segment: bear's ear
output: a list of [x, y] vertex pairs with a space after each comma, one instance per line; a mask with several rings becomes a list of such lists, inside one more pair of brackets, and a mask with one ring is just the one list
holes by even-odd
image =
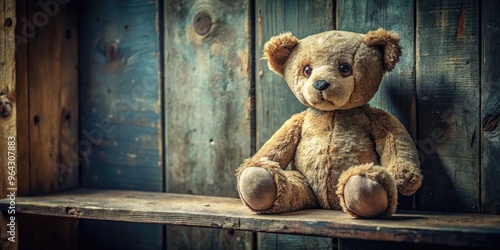
[[384, 69], [387, 71], [391, 71], [399, 60], [402, 53], [399, 44], [400, 39], [398, 34], [394, 32], [389, 31], [379, 28], [378, 30], [369, 32], [365, 35], [364, 42], [366, 44], [369, 46], [379, 46], [383, 53]]
[[284, 75], [284, 69], [283, 67], [288, 58], [292, 51], [298, 43], [298, 39], [289, 32], [272, 37], [264, 46], [263, 53], [263, 59], [268, 60], [268, 65], [271, 70], [278, 74], [282, 76]]

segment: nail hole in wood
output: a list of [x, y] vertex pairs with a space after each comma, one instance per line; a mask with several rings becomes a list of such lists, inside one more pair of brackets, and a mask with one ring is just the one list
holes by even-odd
[[12, 25], [12, 19], [10, 18], [6, 18], [4, 24], [4, 26], [9, 27]]
[[35, 115], [34, 118], [34, 122], [36, 126], [40, 121], [40, 119], [39, 115]]

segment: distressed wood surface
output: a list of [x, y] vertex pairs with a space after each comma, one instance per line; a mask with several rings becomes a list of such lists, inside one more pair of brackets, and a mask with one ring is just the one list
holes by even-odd
[[[0, 114], [1, 112], [0, 121], [0, 175], [2, 179], [0, 181], [0, 197], [4, 198], [13, 191], [17, 194], [17, 190], [6, 190], [9, 188], [18, 188], [19, 182], [15, 180], [11, 183], [8, 178], [10, 170], [15, 170], [16, 174], [12, 175], [16, 179], [21, 176], [18, 173], [19, 169], [18, 152], [19, 152], [17, 143], [18, 129], [17, 124], [19, 115], [17, 111], [16, 84], [15, 51], [15, 39], [16, 15], [15, 1], [11, 0], [5, 0], [0, 2], [0, 77]], [[9, 213], [1, 213], [0, 219], [0, 249], [18, 249], [18, 226], [15, 231], [15, 236], [10, 235], [7, 231], [9, 231], [7, 224], [11, 222]], [[9, 137], [15, 137], [16, 147], [14, 150], [9, 150], [8, 146]], [[9, 162], [11, 162], [8, 158], [10, 152], [15, 154], [14, 169], [9, 169]], [[10, 241], [8, 237], [14, 237], [15, 242]], [[7, 25], [7, 19], [10, 19], [10, 25]]]
[[[270, 38], [283, 32], [291, 32], [300, 39], [313, 34], [334, 29], [334, 10], [335, 6], [331, 0], [312, 1], [286, 0], [273, 1], [257, 0], [255, 4], [255, 34], [254, 38], [255, 48], [255, 93], [256, 115], [256, 142], [257, 150], [294, 114], [302, 111], [307, 108], [297, 100], [282, 77], [278, 76], [269, 69], [265, 60], [261, 60], [263, 47]], [[299, 248], [306, 248], [312, 246], [317, 246], [323, 248], [331, 248], [332, 239], [326, 238], [311, 238], [286, 235], [259, 234], [259, 247], [263, 249]]]
[[[84, 34], [80, 39], [80, 117], [80, 153], [77, 158], [80, 165], [82, 187], [159, 191], [163, 191], [164, 174], [162, 132], [162, 114], [160, 74], [160, 34], [158, 19], [159, 14], [158, 1], [129, 0], [125, 1], [85, 1], [81, 3], [80, 34]], [[110, 222], [99, 222], [83, 220], [80, 224], [80, 241], [83, 248], [94, 249], [102, 247], [112, 249], [136, 248], [145, 249], [163, 249], [163, 226], [155, 225], [136, 225], [128, 223]]]
[[400, 44], [403, 49], [403, 54], [400, 59], [394, 70], [385, 74], [378, 92], [370, 102], [372, 106], [383, 109], [397, 117], [410, 133], [412, 136], [416, 136], [415, 126], [416, 120], [415, 100], [416, 96], [414, 88], [414, 64], [415, 60], [414, 51], [415, 46], [414, 42], [415, 30], [414, 7], [411, 1], [384, 0], [374, 1], [355, 1], [341, 0], [337, 2], [337, 18], [338, 22], [337, 26], [339, 30], [343, 30], [363, 33], [380, 28], [396, 32], [400, 35]]
[[18, 195], [26, 195], [30, 193], [30, 161], [29, 130], [30, 126], [29, 107], [29, 90], [28, 67], [29, 63], [28, 52], [28, 41], [25, 34], [27, 33], [20, 20], [27, 17], [27, 5], [26, 0], [17, 0], [15, 5], [16, 8], [15, 31], [18, 37], [15, 41], [15, 55], [16, 77], [16, 115], [17, 122], [16, 126], [17, 132], [17, 163], [18, 167], [17, 171]]
[[[165, 4], [164, 20], [165, 36], [165, 99], [166, 169], [167, 178], [165, 183], [167, 192], [237, 197], [235, 171], [243, 159], [250, 156], [250, 115], [252, 107], [249, 100], [250, 82], [250, 43], [249, 8], [248, 1], [170, 1]], [[195, 228], [167, 227], [167, 247], [175, 249], [194, 248], [251, 248], [251, 233]]]
[[416, 64], [418, 119], [418, 145], [424, 178], [423, 184], [417, 195], [417, 208], [421, 210], [479, 212], [480, 198], [480, 136], [481, 131], [479, 115], [480, 104], [479, 67], [479, 5], [477, 1], [458, 1], [418, 1], [417, 9]]
[[163, 183], [162, 145], [161, 114], [161, 100], [159, 80], [160, 49], [157, 18], [158, 12], [156, 1], [148, 2], [136, 0], [121, 1], [115, 0], [105, 2], [85, 1], [81, 6], [81, 33], [85, 34], [80, 40], [80, 72], [81, 78], [80, 91], [81, 107], [80, 112], [81, 134], [79, 163], [81, 163], [82, 187], [131, 189], [154, 191], [161, 191]]
[[481, 212], [486, 213], [500, 214], [500, 185], [498, 180], [500, 179], [500, 109], [500, 71], [497, 69], [500, 64], [500, 48], [499, 44], [500, 38], [500, 6], [497, 1], [489, 0], [482, 2], [482, 29], [481, 82], [481, 148]]
[[[393, 71], [386, 73], [383, 79], [378, 92], [370, 102], [370, 105], [380, 108], [392, 114], [397, 117], [410, 133], [415, 140], [416, 136], [416, 109], [415, 102], [416, 95], [415, 91], [414, 66], [415, 61], [414, 52], [414, 38], [415, 34], [414, 23], [414, 7], [412, 3], [408, 1], [389, 0], [375, 1], [366, 0], [364, 1], [353, 1], [343, 0], [337, 2], [337, 29], [361, 33], [366, 33], [371, 30], [375, 30], [381, 27], [387, 30], [397, 32], [400, 36], [400, 44], [403, 49], [403, 55]], [[372, 247], [375, 243], [371, 241], [359, 240], [361, 241], [339, 239], [339, 249], [362, 249]], [[415, 209], [415, 203], [414, 196], [407, 197], [399, 194], [398, 201], [398, 209]], [[379, 242], [378, 245], [384, 245]]]
[[[19, 197], [17, 201], [19, 213], [101, 220], [179, 225], [220, 228], [231, 230], [246, 230], [345, 238], [387, 241], [444, 244], [458, 246], [497, 246], [500, 242], [500, 215], [446, 213], [440, 212], [400, 211], [390, 218], [365, 220], [352, 218], [338, 210], [307, 210], [277, 215], [258, 215], [251, 212], [236, 198], [177, 194], [153, 192], [79, 189], [79, 190], [41, 196]], [[8, 205], [8, 199], [1, 199], [0, 210], [5, 210]]]
[[[397, 117], [410, 133], [415, 140], [416, 138], [416, 114], [415, 97], [416, 99], [414, 72], [415, 55], [414, 50], [415, 46], [414, 41], [415, 32], [414, 25], [414, 5], [407, 1], [390, 0], [374, 1], [350, 1], [344, 0], [337, 2], [338, 6], [337, 18], [338, 22], [338, 29], [343, 30], [361, 33], [366, 33], [371, 30], [375, 30], [381, 27], [387, 30], [397, 32], [400, 36], [400, 44], [403, 49], [403, 54], [394, 70], [385, 74], [378, 92], [370, 102], [372, 106], [380, 108], [388, 112]], [[398, 204], [398, 208], [403, 209], [415, 209], [414, 196], [406, 197], [399, 194]]]
[[[19, 110], [18, 125], [20, 143], [19, 162], [20, 194], [36, 194], [61, 191], [78, 187], [78, 167], [72, 164], [72, 152], [78, 151], [78, 79], [77, 56], [78, 52], [77, 11], [77, 1], [61, 4], [55, 2], [42, 4], [32, 1], [16, 1], [18, 9], [16, 36], [18, 89], [17, 94]], [[58, 246], [77, 246], [78, 222], [60, 218], [34, 216], [28, 220], [18, 218], [19, 235], [19, 248], [26, 249], [35, 248], [52, 248]], [[55, 235], [61, 238], [57, 243], [45, 240]], [[50, 232], [44, 228], [53, 228]], [[35, 235], [30, 232], [40, 232]]]
[[54, 4], [58, 7], [48, 12], [35, 2], [28, 1], [28, 18], [26, 22], [29, 54], [28, 76], [29, 82], [30, 176], [30, 193], [35, 194], [65, 190], [78, 187], [78, 169], [72, 154], [78, 151], [78, 119], [79, 115], [78, 90], [78, 58], [77, 5], [74, 1], [66, 5]]

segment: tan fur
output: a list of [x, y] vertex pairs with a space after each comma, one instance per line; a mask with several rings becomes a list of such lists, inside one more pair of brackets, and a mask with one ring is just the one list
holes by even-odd
[[[397, 202], [397, 192], [406, 195], [411, 195], [420, 187], [422, 179], [416, 148], [409, 134], [397, 119], [382, 110], [370, 107], [367, 103], [377, 91], [384, 72], [393, 68], [401, 54], [398, 43], [400, 38], [394, 33], [379, 29], [366, 35], [339, 31], [329, 31], [298, 40], [289, 32], [273, 38], [265, 45], [264, 56], [269, 62], [269, 68], [283, 76], [294, 94], [309, 109], [293, 116], [278, 130], [252, 158], [246, 160], [237, 171], [238, 190], [243, 198], [247, 193], [255, 194], [261, 192], [263, 198], [275, 194], [269, 188], [260, 190], [249, 190], [242, 186], [241, 173], [250, 167], [260, 167], [266, 169], [276, 182], [276, 199], [270, 208], [257, 211], [250, 206], [262, 204], [262, 200], [254, 198], [243, 201], [251, 210], [260, 213], [278, 213], [313, 207], [319, 207], [329, 209], [342, 209], [347, 213], [355, 217], [363, 217], [349, 210], [348, 205], [370, 211], [370, 203], [354, 199], [360, 204], [346, 204], [345, 199], [344, 187], [351, 177], [356, 176], [357, 182], [350, 183], [366, 183], [367, 187], [383, 187], [385, 192], [374, 192], [378, 195], [386, 193], [388, 199], [365, 199], [372, 201], [372, 205], [388, 204], [384, 211], [374, 216], [386, 216], [395, 213]], [[352, 65], [352, 74], [344, 77], [338, 69], [341, 63]], [[314, 89], [314, 82], [320, 80], [329, 82], [328, 88], [321, 90]], [[303, 70], [306, 65], [312, 66], [313, 71], [309, 78], [304, 77]], [[284, 170], [290, 163], [291, 171]], [[364, 197], [359, 192], [356, 197]], [[349, 190], [355, 190], [350, 185]], [[258, 181], [258, 177], [251, 180]]]
[[298, 43], [298, 39], [289, 32], [282, 34], [278, 36], [273, 37], [270, 41], [268, 41], [264, 47], [263, 55], [263, 59], [267, 59], [269, 68], [279, 75], [283, 76], [283, 66], [287, 60], [291, 52]]

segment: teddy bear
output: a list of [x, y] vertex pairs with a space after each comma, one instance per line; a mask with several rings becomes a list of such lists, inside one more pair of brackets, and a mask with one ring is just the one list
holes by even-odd
[[284, 123], [253, 157], [246, 159], [236, 171], [237, 187], [241, 200], [250, 210], [260, 214], [274, 214], [312, 208], [339, 209], [356, 218], [370, 218], [390, 216], [396, 212], [398, 193], [408, 196], [414, 194], [421, 185], [422, 179], [418, 152], [412, 139], [402, 124], [392, 115], [382, 110], [370, 106], [368, 102], [377, 92], [384, 74], [394, 68], [402, 53], [397, 33], [380, 28], [365, 34], [334, 30], [312, 35], [300, 40], [289, 32], [272, 37], [264, 46], [263, 57], [272, 71], [283, 77], [297, 99], [308, 108], [304, 111], [294, 115]]

